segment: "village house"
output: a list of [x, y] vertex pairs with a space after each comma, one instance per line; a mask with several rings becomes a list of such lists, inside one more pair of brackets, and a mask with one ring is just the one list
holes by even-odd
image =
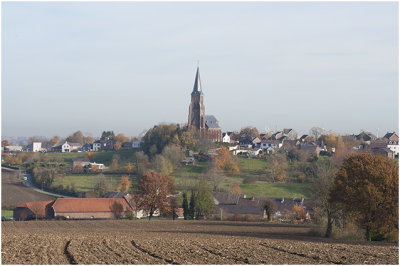
[[34, 142], [26, 146], [25, 150], [29, 152], [41, 152], [42, 150], [42, 143], [40, 142]]
[[133, 141], [132, 143], [132, 147], [135, 149], [139, 149], [141, 145], [141, 141]]
[[238, 215], [246, 216], [253, 220], [266, 219], [266, 214], [262, 207], [265, 200], [272, 200], [278, 208], [274, 214], [274, 218], [279, 220], [284, 221], [293, 216], [293, 208], [296, 204], [302, 207], [305, 211], [307, 219], [310, 219], [314, 211], [314, 204], [311, 200], [305, 199], [300, 199], [270, 198], [266, 197], [258, 198], [253, 197], [247, 198], [245, 194], [214, 193], [213, 195], [215, 207], [214, 216], [216, 218], [224, 217], [222, 219], [230, 219]]
[[231, 140], [230, 135], [233, 133], [231, 132], [226, 132], [222, 134], [222, 142], [227, 143], [231, 143]]
[[260, 148], [269, 154], [277, 152], [282, 146], [283, 144], [283, 142], [278, 140], [262, 140], [260, 144]]
[[62, 152], [62, 153], [75, 151], [82, 147], [83, 146], [79, 143], [73, 143], [66, 141], [65, 142], [65, 143], [60, 145], [56, 145], [52, 147], [53, 152]]
[[16, 146], [8, 145], [10, 146], [5, 146], [4, 149], [5, 152], [13, 152], [22, 151], [23, 149], [23, 147], [21, 146]]
[[81, 149], [82, 152], [89, 152], [93, 151], [93, 144], [87, 143], [83, 145]]

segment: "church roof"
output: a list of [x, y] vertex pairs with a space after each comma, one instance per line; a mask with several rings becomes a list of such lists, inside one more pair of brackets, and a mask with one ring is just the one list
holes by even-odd
[[197, 71], [195, 81], [193, 90], [192, 94], [202, 94], [202, 90], [200, 78], [199, 67], [197, 67]]
[[216, 118], [212, 115], [205, 115], [205, 121], [206, 119], [205, 123], [208, 128], [220, 128], [218, 124], [218, 122]]

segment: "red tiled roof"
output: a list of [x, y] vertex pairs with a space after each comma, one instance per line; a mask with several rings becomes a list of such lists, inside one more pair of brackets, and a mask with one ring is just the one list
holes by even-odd
[[111, 212], [111, 207], [116, 201], [124, 206], [124, 212], [129, 208], [124, 198], [59, 198], [55, 200], [53, 205], [54, 211], [59, 213], [68, 212], [74, 213], [79, 212]]
[[46, 206], [54, 201], [54, 200], [50, 201], [29, 202], [16, 206], [19, 207], [24, 208], [28, 208], [34, 213], [39, 216], [45, 217], [46, 211], [45, 213], [46, 207]]

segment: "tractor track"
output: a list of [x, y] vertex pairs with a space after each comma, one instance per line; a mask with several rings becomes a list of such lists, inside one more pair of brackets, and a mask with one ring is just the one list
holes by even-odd
[[345, 264], [347, 263], [338, 262], [324, 259], [317, 256], [310, 256], [300, 253], [290, 251], [280, 248], [275, 247], [273, 246], [269, 246], [263, 243], [260, 243], [261, 246], [279, 251], [284, 252], [289, 254], [298, 256], [315, 260], [316, 261], [323, 262], [327, 262], [333, 264], [337, 264], [342, 265], [340, 264]]
[[68, 240], [66, 243], [64, 250], [64, 253], [69, 263], [70, 264], [74, 264], [72, 265], [78, 264], [75, 259], [73, 255], [69, 252], [68, 248], [71, 243], [71, 240]]

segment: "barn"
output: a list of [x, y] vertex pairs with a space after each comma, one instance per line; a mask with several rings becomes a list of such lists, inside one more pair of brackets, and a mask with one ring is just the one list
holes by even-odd
[[34, 202], [30, 202], [20, 205], [14, 209], [14, 218], [17, 220], [24, 220], [35, 219], [37, 213], [37, 218], [41, 218], [52, 219], [56, 218], [75, 219], [111, 219], [119, 217], [125, 217], [126, 211], [132, 211], [125, 198], [59, 198], [52, 201]]

